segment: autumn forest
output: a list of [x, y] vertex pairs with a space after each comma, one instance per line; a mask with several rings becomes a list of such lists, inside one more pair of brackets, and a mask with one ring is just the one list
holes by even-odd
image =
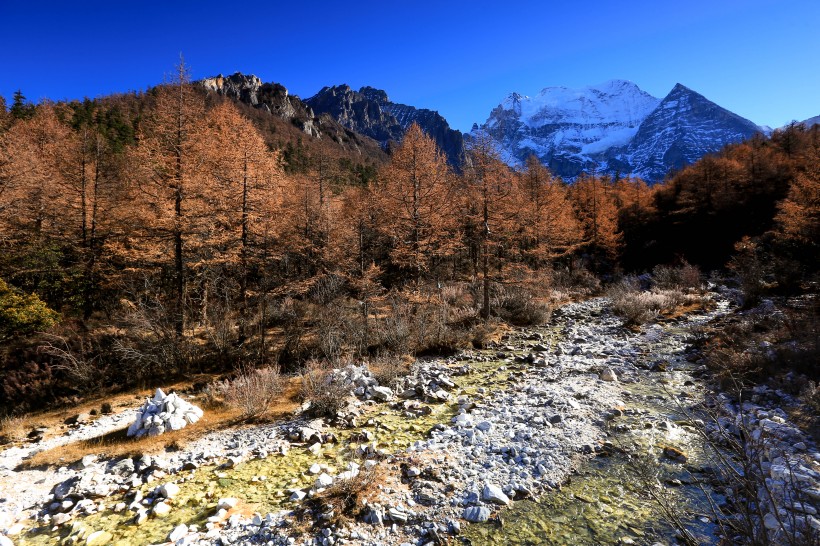
[[725, 276], [742, 288], [749, 305], [769, 294], [797, 294], [816, 289], [820, 212], [820, 139], [817, 129], [796, 124], [728, 147], [650, 186], [638, 179], [588, 174], [568, 185], [533, 158], [520, 170], [505, 165], [489, 140], [471, 140], [465, 163], [455, 170], [416, 124], [390, 151], [354, 152], [329, 138], [316, 139], [247, 106], [211, 94], [189, 81], [183, 66], [174, 80], [147, 91], [78, 102], [30, 104], [20, 95], [0, 109], [0, 407], [66, 404], [87, 392], [145, 386], [187, 374], [230, 374], [242, 368], [277, 367], [292, 374], [311, 361], [339, 362], [390, 355], [440, 354], [487, 342], [502, 325], [542, 323], [556, 303], [601, 292], [614, 283], [662, 265]]

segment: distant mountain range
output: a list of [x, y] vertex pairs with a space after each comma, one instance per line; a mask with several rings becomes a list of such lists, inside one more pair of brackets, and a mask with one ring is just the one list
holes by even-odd
[[[439, 112], [391, 102], [385, 91], [367, 86], [356, 91], [345, 85], [325, 87], [312, 97], [302, 100], [292, 95], [280, 84], [262, 82], [255, 76], [238, 74], [208, 78], [200, 82], [205, 88], [290, 120], [308, 134], [321, 139], [322, 132], [336, 134], [342, 128], [367, 140], [373, 139], [385, 150], [401, 139], [409, 126], [415, 122], [434, 140], [453, 166], [461, 167], [467, 144], [481, 133], [491, 137], [505, 161], [514, 166], [522, 166], [530, 155], [534, 155], [557, 175], [571, 181], [583, 173], [609, 174], [615, 176], [638, 176], [650, 182], [660, 181], [671, 171], [694, 162], [704, 155], [719, 150], [727, 144], [742, 141], [759, 132], [770, 131], [719, 106], [679, 83], [662, 99], [651, 96], [629, 81], [617, 80], [579, 89], [547, 87], [533, 98], [513, 92], [491, 111], [485, 123], [475, 124], [468, 135], [452, 129]], [[809, 126], [820, 121], [819, 116], [802, 122]]]

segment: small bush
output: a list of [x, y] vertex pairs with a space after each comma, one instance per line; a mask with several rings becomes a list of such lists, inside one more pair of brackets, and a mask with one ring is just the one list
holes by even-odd
[[624, 323], [631, 326], [638, 325], [657, 319], [661, 314], [672, 313], [682, 305], [700, 302], [699, 296], [684, 293], [679, 289], [655, 289], [651, 291], [641, 291], [638, 279], [634, 277], [628, 277], [612, 285], [607, 292], [607, 297], [611, 298], [613, 311], [624, 319]]
[[552, 311], [547, 304], [536, 300], [532, 293], [522, 287], [501, 287], [496, 291], [493, 306], [497, 313], [503, 320], [512, 325], [523, 326], [543, 324], [549, 320]]
[[362, 510], [366, 505], [365, 501], [377, 494], [378, 476], [376, 469], [368, 470], [362, 467], [356, 475], [347, 479], [339, 479], [315, 497], [310, 503], [321, 513], [333, 513], [330, 523], [341, 523], [347, 520], [354, 520], [362, 514]]
[[390, 357], [371, 360], [368, 365], [372, 375], [376, 379], [380, 385], [387, 386], [392, 388], [398, 379], [409, 374], [410, 368], [407, 361], [398, 357]]
[[270, 406], [282, 393], [284, 389], [284, 382], [278, 368], [265, 368], [256, 370], [242, 370], [235, 379], [223, 381], [217, 384], [216, 390], [223, 397], [225, 404], [239, 409], [244, 417], [249, 418], [261, 416], [268, 410]]
[[678, 289], [687, 290], [696, 290], [700, 289], [702, 285], [701, 274], [697, 267], [684, 262], [680, 267], [675, 267], [664, 265], [659, 265], [654, 268], [652, 272], [652, 279], [655, 288], [665, 290], [674, 290]]
[[329, 362], [312, 359], [305, 364], [300, 376], [301, 383], [300, 390], [301, 401], [310, 401], [310, 411], [317, 416], [335, 417], [340, 409], [344, 407], [350, 394], [350, 388], [332, 380], [332, 368]]

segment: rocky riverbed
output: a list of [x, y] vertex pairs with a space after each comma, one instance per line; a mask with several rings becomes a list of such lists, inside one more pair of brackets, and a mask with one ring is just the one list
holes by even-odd
[[[73, 467], [53, 470], [16, 470], [21, 461], [41, 449], [123, 428], [134, 420], [133, 410], [86, 424], [61, 437], [0, 452], [0, 539], [17, 544], [352, 544], [385, 545], [441, 543], [453, 536], [477, 544], [631, 544], [675, 543], [675, 529], [659, 522], [659, 513], [630, 467], [639, 454], [656, 465], [671, 499], [695, 518], [693, 527], [707, 543], [715, 529], [699, 484], [707, 482], [718, 503], [726, 488], [704, 478], [710, 465], [699, 431], [691, 427], [688, 409], [697, 406], [707, 394], [690, 342], [699, 326], [730, 310], [728, 302], [715, 295], [711, 311], [693, 313], [671, 323], [650, 325], [637, 332], [624, 328], [603, 297], [559, 308], [549, 326], [511, 331], [498, 346], [445, 359], [418, 361], [410, 377], [392, 389], [377, 384], [364, 369], [340, 370], [337, 380], [347, 382], [353, 395], [350, 406], [333, 422], [298, 417], [288, 422], [214, 432], [176, 451], [133, 459], [103, 460], [90, 455]], [[765, 470], [776, 483], [798, 475], [808, 493], [775, 495], [767, 512], [772, 535], [815, 526], [820, 457], [810, 440], [789, 425], [774, 393], [762, 390], [741, 425], [768, 439]], [[359, 518], [343, 520], [321, 499], [328, 486], [372, 472], [379, 478], [356, 509]], [[740, 410], [724, 399], [725, 411]]]

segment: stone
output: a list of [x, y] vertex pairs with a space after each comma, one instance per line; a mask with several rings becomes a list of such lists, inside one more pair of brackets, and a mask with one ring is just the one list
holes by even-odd
[[237, 506], [238, 502], [237, 498], [230, 497], [228, 498], [220, 498], [217, 504], [217, 510], [221, 509], [228, 510], [232, 509]]
[[161, 485], [158, 489], [158, 494], [167, 499], [171, 499], [178, 495], [180, 491], [179, 486], [174, 483], [168, 483]]
[[599, 378], [604, 381], [611, 382], [617, 382], [618, 378], [615, 372], [612, 368], [606, 368], [600, 373]]
[[9, 538], [3, 535], [0, 535], [0, 546], [14, 546], [14, 545], [13, 541]]
[[668, 458], [680, 462], [685, 463], [688, 459], [684, 452], [677, 448], [671, 446], [667, 446], [663, 448], [663, 455]]
[[301, 490], [297, 490], [292, 493], [290, 497], [290, 501], [299, 502], [303, 500], [306, 496], [305, 492]]
[[482, 500], [492, 503], [502, 505], [507, 505], [511, 502], [508, 496], [496, 485], [488, 483], [484, 487], [482, 493]]
[[314, 487], [318, 489], [322, 488], [326, 488], [333, 484], [333, 478], [326, 473], [322, 472], [317, 478], [315, 482]]
[[157, 517], [163, 517], [167, 515], [171, 512], [171, 507], [164, 502], [159, 502], [153, 506], [152, 514]]
[[55, 525], [62, 525], [66, 523], [72, 519], [70, 514], [64, 513], [56, 513], [52, 518], [52, 523]]
[[369, 389], [371, 396], [374, 400], [383, 402], [387, 402], [393, 398], [393, 392], [390, 388], [386, 387], [378, 386], [374, 386]]
[[184, 428], [188, 424], [196, 423], [203, 414], [201, 409], [189, 403], [174, 393], [166, 395], [161, 389], [157, 389], [152, 399], [147, 399], [142, 406], [137, 410], [135, 419], [128, 428], [127, 435], [131, 437], [156, 436], [168, 431]]
[[765, 528], [772, 531], [777, 530], [781, 527], [776, 516], [772, 513], [766, 513], [763, 519], [763, 523]]
[[65, 420], [63, 424], [70, 425], [78, 425], [86, 423], [90, 420], [90, 415], [87, 413], [80, 413], [72, 416]]
[[187, 534], [189, 530], [188, 526], [185, 524], [180, 524], [175, 527], [168, 535], [168, 540], [172, 542], [176, 542]]
[[87, 538], [85, 544], [87, 546], [105, 546], [109, 544], [113, 539], [113, 535], [106, 531], [97, 531], [91, 533]]
[[131, 458], [126, 458], [117, 462], [110, 468], [109, 473], [125, 477], [129, 476], [135, 473], [135, 464]]
[[491, 513], [489, 509], [485, 507], [481, 506], [472, 506], [466, 508], [462, 514], [462, 518], [469, 522], [474, 523], [480, 523], [488, 521]]
[[79, 463], [79, 468], [84, 469], [88, 468], [95, 463], [97, 459], [97, 455], [86, 455], [82, 457]]
[[404, 511], [396, 507], [392, 507], [388, 510], [387, 515], [389, 516], [390, 520], [399, 523], [406, 523], [408, 519], [408, 514]]
[[475, 428], [483, 432], [487, 432], [492, 428], [492, 424], [488, 421], [482, 421], [475, 426]]
[[320, 474], [322, 470], [320, 465], [318, 463], [314, 463], [309, 469], [308, 472], [309, 474], [314, 475]]

